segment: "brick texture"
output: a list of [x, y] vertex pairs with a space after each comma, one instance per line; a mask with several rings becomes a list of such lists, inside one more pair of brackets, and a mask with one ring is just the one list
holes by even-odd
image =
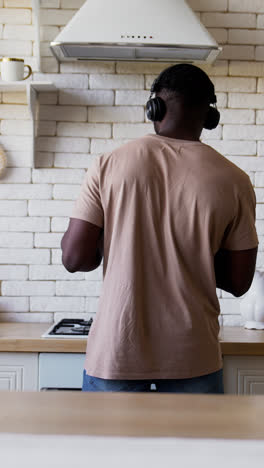
[[[0, 55], [23, 57], [33, 68], [35, 81], [52, 81], [58, 89], [56, 93], [39, 93], [39, 119], [35, 169], [31, 167], [32, 125], [25, 92], [3, 92], [0, 96], [0, 143], [6, 152], [8, 167], [0, 180], [0, 321], [49, 321], [71, 315], [86, 317], [96, 313], [102, 285], [102, 266], [93, 272], [69, 274], [61, 263], [60, 241], [68, 225], [69, 218], [86, 171], [99, 154], [110, 151], [128, 141], [153, 132], [153, 124], [146, 119], [145, 106], [152, 81], [171, 63], [150, 62], [74, 61], [58, 63], [51, 53], [49, 45], [85, 0], [40, 0], [40, 34], [41, 70], [37, 69], [37, 48], [31, 0], [0, 0]], [[257, 205], [257, 229], [260, 240], [257, 266], [264, 270], [264, 54], [263, 36], [264, 24], [264, 0], [187, 0], [210, 33], [224, 48], [215, 64], [198, 64], [214, 81], [221, 118], [219, 127], [212, 131], [203, 131], [202, 140], [220, 152], [249, 175], [256, 191]], [[241, 323], [239, 300], [222, 291], [218, 291], [222, 315], [220, 323], [233, 326]]]

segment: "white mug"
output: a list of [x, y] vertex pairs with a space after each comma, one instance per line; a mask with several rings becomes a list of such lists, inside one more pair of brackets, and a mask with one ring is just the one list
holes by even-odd
[[[5, 57], [1, 59], [1, 77], [3, 81], [19, 81], [27, 79], [32, 73], [32, 70], [30, 66], [24, 64], [24, 60], [19, 58], [13, 58]], [[28, 73], [24, 78], [24, 67], [28, 67]]]

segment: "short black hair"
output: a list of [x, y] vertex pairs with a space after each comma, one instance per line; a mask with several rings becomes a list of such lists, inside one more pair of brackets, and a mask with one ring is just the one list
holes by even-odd
[[171, 66], [163, 71], [154, 82], [152, 86], [151, 91], [156, 93], [165, 90], [169, 91], [182, 96], [187, 104], [192, 105], [199, 105], [205, 102], [214, 103], [216, 102], [215, 90], [212, 82], [206, 73], [198, 67], [191, 64], [184, 63]]

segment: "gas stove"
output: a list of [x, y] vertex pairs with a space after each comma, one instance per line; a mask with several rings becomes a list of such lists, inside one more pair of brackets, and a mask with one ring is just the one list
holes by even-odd
[[53, 324], [41, 337], [47, 338], [66, 339], [83, 339], [87, 337], [89, 333], [93, 321], [92, 317], [90, 320], [78, 319], [63, 319]]

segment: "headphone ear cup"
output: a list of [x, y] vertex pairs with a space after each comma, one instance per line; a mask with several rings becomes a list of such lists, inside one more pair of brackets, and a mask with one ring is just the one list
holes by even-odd
[[162, 121], [166, 113], [166, 105], [163, 99], [159, 97], [155, 97], [155, 98], [150, 99], [147, 101], [146, 108], [146, 114], [148, 119], [152, 121]]
[[220, 113], [217, 108], [210, 106], [207, 114], [206, 119], [203, 126], [206, 129], [211, 130], [215, 128], [216, 128], [219, 123], [220, 119]]

